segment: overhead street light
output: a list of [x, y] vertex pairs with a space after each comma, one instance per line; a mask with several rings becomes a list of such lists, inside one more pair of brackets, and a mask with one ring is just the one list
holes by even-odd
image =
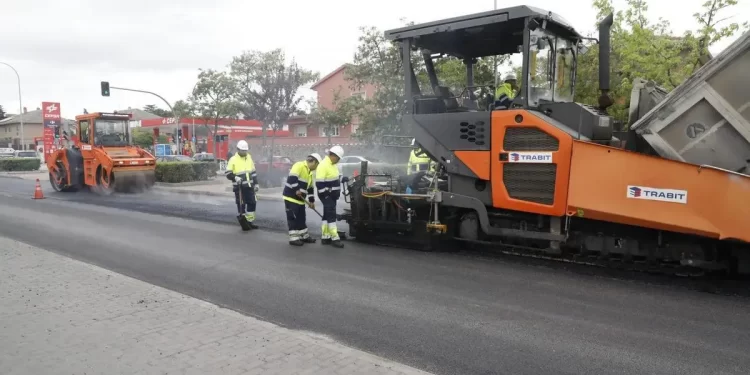
[[0, 61], [0, 64], [4, 65], [8, 67], [13, 70], [17, 77], [18, 89], [19, 110], [20, 134], [20, 139], [22, 146], [22, 150], [26, 150], [27, 146], [25, 142], [24, 132], [23, 111], [21, 89], [21, 83], [20, 76], [16, 69], [11, 65], [7, 63]]

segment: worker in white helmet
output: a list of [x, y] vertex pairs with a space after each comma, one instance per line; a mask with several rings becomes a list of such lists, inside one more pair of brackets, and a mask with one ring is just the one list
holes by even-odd
[[[246, 230], [259, 228], [254, 224], [256, 204], [255, 194], [259, 189], [256, 169], [252, 158], [249, 152], [249, 144], [244, 140], [240, 140], [237, 144], [237, 153], [228, 160], [225, 173], [228, 180], [233, 181], [233, 190], [241, 224]], [[243, 225], [243, 221], [248, 224], [247, 226]]]
[[311, 153], [305, 160], [297, 162], [292, 166], [285, 184], [282, 194], [284, 202], [289, 232], [289, 244], [295, 246], [301, 246], [305, 243], [314, 243], [316, 240], [309, 235], [306, 220], [305, 199], [307, 199], [311, 208], [315, 208], [313, 173], [322, 161], [322, 157], [316, 153]]
[[[315, 179], [315, 185], [318, 191], [318, 196], [323, 206], [322, 230], [321, 241], [322, 244], [329, 244], [342, 249], [344, 246], [339, 237], [336, 222], [336, 212], [337, 202], [341, 193], [341, 184], [339, 171], [336, 165], [344, 155], [344, 151], [341, 146], [335, 145], [328, 150], [327, 155], [317, 168]], [[344, 177], [343, 181], [345, 184], [348, 179]]]
[[516, 76], [512, 72], [504, 77], [504, 82], [496, 89], [495, 98], [495, 108], [499, 107], [510, 108], [513, 100], [516, 94], [516, 90], [518, 89]]

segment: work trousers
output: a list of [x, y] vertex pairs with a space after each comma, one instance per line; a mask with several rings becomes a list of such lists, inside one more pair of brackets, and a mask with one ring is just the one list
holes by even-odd
[[[246, 184], [241, 184], [243, 185], [234, 186], [233, 189], [235, 196], [235, 200], [239, 214], [244, 214], [248, 222], [252, 222], [255, 220], [256, 200], [254, 190], [250, 186]], [[242, 198], [244, 205], [240, 205], [240, 194], [242, 194]]]
[[289, 240], [292, 241], [309, 238], [308, 229], [306, 223], [306, 216], [305, 205], [291, 202], [284, 200], [288, 226], [289, 230]]
[[340, 240], [338, 233], [336, 215], [337, 201], [332, 199], [326, 199], [321, 202], [323, 206], [323, 212], [322, 225], [321, 229], [322, 233], [321, 238], [323, 239]]

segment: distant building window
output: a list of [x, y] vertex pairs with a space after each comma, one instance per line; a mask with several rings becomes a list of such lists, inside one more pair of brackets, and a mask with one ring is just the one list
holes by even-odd
[[307, 137], [307, 126], [299, 126], [295, 127], [295, 136], [298, 137]]
[[356, 134], [356, 133], [358, 129], [359, 125], [351, 125], [351, 134]]
[[339, 136], [340, 132], [340, 130], [338, 126], [334, 126], [330, 127], [325, 125], [320, 127], [320, 132], [321, 136], [327, 137], [329, 136], [328, 132], [330, 131], [331, 132], [330, 137], [335, 137]]

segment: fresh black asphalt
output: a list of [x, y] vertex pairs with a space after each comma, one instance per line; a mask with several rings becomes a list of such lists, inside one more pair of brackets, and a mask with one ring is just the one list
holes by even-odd
[[[46, 200], [30, 200], [34, 182], [0, 177], [0, 234], [289, 327], [324, 334], [361, 349], [438, 374], [747, 374], [750, 367], [750, 303], [746, 297], [723, 296], [686, 289], [580, 273], [505, 259], [448, 253], [428, 253], [363, 245], [348, 241], [344, 250], [313, 244], [300, 248], [289, 247], [283, 231], [285, 224], [282, 202], [260, 201], [258, 212], [263, 229], [243, 234], [235, 223], [233, 202], [220, 197], [195, 197], [154, 192], [133, 196], [98, 197], [88, 193], [63, 194], [51, 192], [45, 185]], [[319, 220], [310, 215], [310, 228], [317, 228]]]

